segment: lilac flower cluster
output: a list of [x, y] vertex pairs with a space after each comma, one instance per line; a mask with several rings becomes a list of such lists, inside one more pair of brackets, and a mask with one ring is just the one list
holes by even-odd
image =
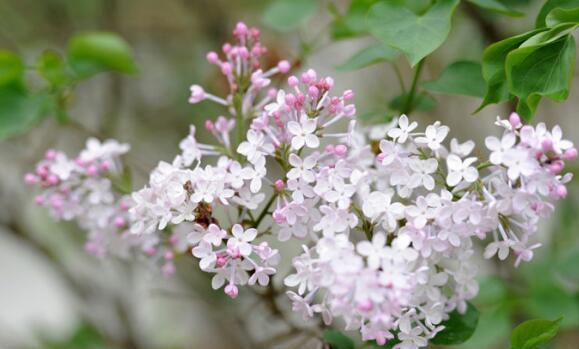
[[108, 252], [114, 252], [122, 255], [126, 254], [136, 239], [127, 232], [129, 223], [128, 210], [131, 204], [130, 197], [119, 195], [113, 192], [113, 184], [110, 177], [119, 175], [123, 167], [119, 157], [129, 151], [129, 146], [112, 140], [102, 143], [96, 139], [92, 138], [87, 141], [85, 149], [74, 159], [68, 158], [64, 153], [51, 150], [47, 151], [44, 159], [38, 163], [34, 172], [25, 175], [25, 182], [30, 185], [36, 185], [43, 189], [43, 193], [35, 197], [36, 204], [47, 207], [54, 218], [58, 220], [76, 221], [82, 229], [86, 230], [88, 237], [85, 247], [88, 252], [102, 257]]
[[[259, 41], [259, 31], [240, 22], [233, 31], [237, 43], [223, 45], [224, 59], [212, 52], [207, 55], [208, 62], [217, 65], [229, 83], [228, 95], [223, 98], [209, 93], [196, 84], [191, 87], [190, 104], [209, 100], [225, 106], [229, 115], [205, 122], [204, 127], [216, 140], [215, 145], [199, 143], [194, 125], [179, 145], [181, 152], [170, 162], [161, 162], [151, 173], [148, 185], [132, 194], [129, 213], [104, 215], [103, 225], [142, 239], [140, 247], [149, 255], [164, 260], [164, 272], [173, 273], [173, 253], [190, 253], [199, 260], [199, 269], [213, 274], [212, 286], [235, 298], [241, 285], [269, 285], [282, 256], [262, 238], [272, 235], [282, 242], [292, 239], [303, 240], [303, 252], [293, 258], [293, 272], [283, 278], [293, 309], [307, 319], [319, 313], [327, 326], [336, 318], [343, 318], [347, 329], [360, 331], [363, 340], [375, 340], [379, 345], [397, 337], [396, 349], [415, 349], [423, 347], [441, 330], [451, 311], [464, 312], [478, 291], [475, 243], [486, 245], [484, 257], [504, 260], [513, 252], [515, 265], [532, 259], [538, 222], [553, 213], [554, 202], [564, 197], [571, 174], [562, 174], [565, 162], [578, 156], [572, 143], [564, 139], [558, 125], [549, 131], [544, 124], [524, 126], [517, 114], [496, 122], [503, 132], [501, 137], [488, 137], [485, 143], [491, 154], [487, 162], [471, 155], [476, 145], [471, 141], [447, 140], [450, 129], [436, 121], [422, 131], [404, 115], [387, 125], [364, 129], [356, 125], [352, 91], [334, 94], [332, 77], [319, 77], [313, 69], [287, 79], [287, 90], [271, 88], [271, 75], [290, 72], [289, 62], [282, 61], [268, 71], [261, 68], [260, 59], [266, 50]], [[100, 214], [92, 208], [102, 202], [110, 208], [116, 201], [106, 174], [117, 169], [117, 158], [127, 147], [108, 142], [94, 156], [79, 156], [80, 161], [58, 160], [64, 155], [50, 153], [27, 182], [40, 184], [46, 191], [37, 201], [47, 204], [58, 218], [75, 218], [92, 234], [92, 221], [87, 216]], [[93, 202], [94, 181], [107, 188], [97, 191], [98, 202]]]
[[[472, 141], [460, 143], [454, 138], [447, 149], [444, 143], [450, 129], [437, 122], [418, 133], [416, 124], [403, 115], [375, 141], [366, 142], [362, 134], [351, 137], [349, 151], [340, 158], [331, 158], [327, 148], [320, 156], [295, 157], [292, 171], [300, 167], [300, 188], [290, 188], [274, 216], [281, 225], [280, 234], [284, 239], [288, 228], [296, 237], [303, 237], [305, 232], [321, 232], [321, 236], [294, 260], [295, 273], [285, 278], [285, 285], [297, 288], [297, 293], [288, 292], [296, 310], [307, 318], [319, 311], [328, 324], [335, 315], [345, 319], [347, 329], [359, 329], [364, 340], [375, 340], [381, 345], [396, 335], [401, 342], [396, 348], [420, 348], [443, 328], [440, 324], [452, 310], [465, 311], [469, 300], [478, 293], [477, 268], [472, 258], [474, 240], [483, 240], [487, 245], [484, 256], [489, 259], [498, 251], [500, 259], [505, 259], [511, 249], [516, 257], [515, 265], [531, 259], [538, 244], [530, 243], [540, 218], [546, 217], [553, 212], [553, 202], [566, 196], [565, 185], [572, 175], [560, 176], [565, 161], [577, 157], [571, 142], [562, 139], [560, 127], [549, 132], [542, 123], [535, 128], [522, 125], [519, 117], [514, 113], [509, 119], [496, 122], [505, 130], [502, 139], [487, 137], [487, 146], [492, 151], [490, 161], [481, 163], [471, 155], [475, 145]], [[299, 212], [296, 219], [286, 220], [284, 212]], [[303, 193], [311, 193], [312, 201], [303, 200]]]

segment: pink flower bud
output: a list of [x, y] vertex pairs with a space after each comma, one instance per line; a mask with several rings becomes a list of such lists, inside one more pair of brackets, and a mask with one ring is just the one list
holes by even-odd
[[277, 66], [280, 72], [284, 74], [288, 72], [289, 71], [291, 67], [290, 63], [286, 60], [283, 60], [279, 62]]
[[276, 189], [276, 190], [280, 191], [284, 189], [285, 188], [285, 184], [283, 180], [279, 179], [277, 180], [276, 180], [274, 184]]
[[194, 104], [199, 102], [205, 99], [205, 93], [202, 87], [198, 85], [193, 85], [190, 87], [191, 95], [189, 99], [189, 103]]
[[348, 150], [347, 146], [342, 144], [338, 144], [340, 145], [336, 145], [335, 150], [334, 152], [337, 156], [342, 157], [346, 155]]
[[174, 259], [174, 255], [172, 251], [166, 251], [164, 255], [164, 259], [167, 260], [172, 260]]
[[322, 86], [325, 90], [329, 90], [334, 86], [334, 82], [333, 78], [329, 77], [325, 77], [322, 81]]
[[371, 300], [367, 299], [358, 303], [358, 309], [361, 311], [366, 312], [372, 310], [373, 306], [373, 302]]
[[90, 165], [87, 169], [87, 174], [92, 177], [98, 175], [98, 170], [96, 166], [94, 165]]
[[285, 97], [285, 104], [290, 107], [294, 106], [296, 101], [296, 99], [295, 95], [291, 94], [287, 94]]
[[41, 205], [45, 203], [45, 197], [41, 195], [39, 195], [34, 198], [34, 202], [38, 205]]
[[302, 92], [296, 94], [296, 103], [300, 105], [303, 105], [305, 101], [305, 96]]
[[233, 32], [233, 35], [238, 37], [241, 36], [245, 36], [248, 32], [248, 28], [246, 24], [242, 22], [238, 22]]
[[225, 294], [226, 294], [233, 299], [235, 299], [238, 295], [238, 289], [235, 284], [231, 283], [227, 285], [224, 290]]
[[47, 179], [47, 183], [51, 186], [54, 186], [58, 184], [59, 182], [59, 178], [55, 175], [49, 175]]
[[354, 93], [352, 90], [348, 90], [344, 91], [343, 95], [343, 99], [345, 100], [349, 100], [353, 98], [355, 94]]
[[570, 148], [565, 151], [563, 156], [565, 160], [572, 160], [576, 158], [578, 154], [576, 148]]
[[301, 82], [307, 85], [313, 84], [317, 78], [316, 72], [314, 70], [310, 69], [308, 71], [303, 73], [301, 76]]
[[228, 76], [232, 74], [232, 68], [231, 64], [230, 64], [226, 62], [221, 64], [221, 71], [223, 74]]
[[565, 186], [566, 185], [561, 184], [557, 186], [555, 192], [556, 196], [561, 199], [566, 197], [567, 195], [567, 190]]
[[313, 99], [317, 98], [319, 94], [319, 90], [318, 88], [314, 86], [310, 86], [308, 89], [308, 95]]
[[125, 211], [129, 209], [130, 208], [130, 204], [126, 201], [124, 201], [124, 200], [120, 202], [120, 208]]
[[209, 131], [213, 131], [214, 129], [214, 123], [210, 120], [206, 120], [204, 124], [205, 128]]
[[126, 225], [126, 221], [124, 217], [119, 216], [114, 219], [114, 225], [118, 228], [122, 228]]
[[36, 168], [36, 173], [39, 177], [44, 178], [47, 176], [48, 176], [48, 169], [44, 166], [40, 166]]
[[350, 117], [355, 115], [356, 113], [356, 108], [354, 104], [352, 104], [345, 106], [343, 109], [344, 115]]
[[549, 165], [549, 172], [554, 175], [555, 175], [559, 174], [562, 170], [563, 168], [563, 164], [560, 162], [556, 162]]
[[103, 161], [100, 165], [101, 170], [106, 172], [109, 171], [110, 167], [110, 165], [108, 161]]
[[250, 30], [250, 34], [254, 39], [259, 40], [260, 34], [260, 30], [258, 28], [252, 27]]
[[208, 52], [206, 57], [208, 62], [211, 64], [216, 64], [219, 62], [219, 58], [216, 52], [210, 51], [212, 52]]
[[227, 43], [226, 43], [222, 46], [222, 50], [225, 54], [229, 54], [229, 52], [230, 52], [232, 48], [231, 44]]
[[377, 155], [377, 161], [381, 162], [385, 159], [386, 155], [383, 153], [381, 153]]
[[248, 49], [245, 47], [240, 47], [238, 51], [238, 55], [243, 59], [245, 59], [249, 58], [249, 54], [250, 56]]
[[149, 246], [144, 249], [144, 253], [148, 256], [151, 257], [155, 255], [157, 251], [155, 247], [153, 246]]
[[169, 238], [169, 243], [174, 246], [175, 245], [179, 242], [179, 238], [178, 235], [174, 234], [172, 234]]
[[274, 99], [275, 98], [277, 94], [277, 90], [274, 88], [270, 88], [267, 92], [267, 96], [272, 99]]
[[509, 117], [509, 121], [512, 127], [514, 128], [518, 128], [522, 125], [520, 117], [516, 112], [512, 112]]
[[84, 245], [84, 250], [89, 254], [93, 255], [97, 255], [98, 253], [98, 248], [97, 244], [91, 241], [87, 241]]
[[293, 88], [294, 87], [296, 87], [299, 83], [299, 81], [297, 77], [292, 75], [288, 79], [288, 85]]
[[216, 261], [216, 266], [219, 268], [223, 267], [227, 262], [227, 257], [224, 255], [218, 255]]
[[62, 200], [58, 198], [54, 197], [53, 196], [50, 203], [51, 207], [57, 210], [61, 208], [62, 208], [63, 204]]
[[57, 153], [55, 150], [50, 149], [46, 152], [45, 156], [46, 160], [52, 161], [56, 159]]
[[329, 153], [333, 154], [335, 150], [335, 145], [333, 144], [328, 144], [327, 146], [326, 144], [325, 150], [328, 154]]
[[191, 91], [191, 97], [189, 97], [189, 103], [193, 104], [198, 103], [205, 99], [205, 92], [201, 86], [197, 85], [191, 85], [190, 89]]
[[162, 270], [163, 274], [166, 276], [171, 276], [175, 274], [176, 270], [175, 265], [171, 262], [163, 265]]
[[33, 185], [33, 184], [37, 183], [37, 179], [35, 175], [31, 173], [27, 173], [24, 177], [24, 180], [25, 184], [29, 185]]

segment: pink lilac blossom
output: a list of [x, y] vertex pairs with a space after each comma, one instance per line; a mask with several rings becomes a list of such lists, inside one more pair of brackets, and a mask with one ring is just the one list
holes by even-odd
[[[488, 162], [471, 155], [476, 145], [471, 141], [446, 140], [451, 129], [437, 121], [422, 130], [404, 114], [392, 123], [364, 129], [356, 125], [352, 90], [335, 93], [333, 78], [319, 76], [313, 69], [287, 78], [287, 88], [266, 90], [274, 74], [289, 72], [289, 63], [283, 60], [271, 69], [261, 68], [260, 59], [267, 51], [259, 39], [259, 31], [240, 22], [233, 31], [236, 43], [223, 45], [223, 58], [211, 51], [207, 56], [208, 62], [218, 67], [229, 83], [229, 94], [223, 98], [210, 94], [198, 85], [191, 86], [190, 104], [210, 100], [226, 107], [229, 114], [203, 125], [216, 140], [216, 145], [198, 143], [193, 125], [179, 145], [181, 152], [170, 162], [162, 162], [151, 172], [148, 185], [126, 198], [130, 205], [104, 222], [145, 241], [145, 253], [163, 259], [165, 272], [173, 272], [173, 254], [188, 251], [199, 260], [200, 270], [213, 274], [212, 286], [235, 298], [243, 285], [269, 285], [282, 256], [262, 238], [271, 234], [283, 242], [292, 239], [303, 240], [303, 253], [293, 257], [293, 272], [283, 278], [293, 310], [308, 319], [320, 314], [326, 326], [341, 317], [347, 329], [360, 331], [363, 340], [374, 340], [381, 345], [396, 337], [400, 341], [394, 349], [415, 349], [424, 347], [442, 328], [451, 311], [466, 312], [467, 303], [478, 291], [474, 244], [485, 244], [484, 257], [505, 260], [512, 253], [515, 266], [532, 259], [539, 222], [554, 211], [554, 202], [565, 197], [570, 174], [562, 174], [565, 162], [578, 156], [572, 143], [564, 139], [558, 125], [550, 130], [543, 124], [524, 126], [517, 114], [496, 122], [503, 132], [500, 137], [489, 136], [485, 142], [490, 154]], [[110, 145], [99, 147], [94, 140], [75, 162], [53, 151], [25, 181], [39, 184], [46, 191], [37, 201], [48, 206], [57, 218], [86, 220], [87, 210], [102, 218], [92, 207], [104, 201], [109, 207], [117, 202], [102, 171], [118, 171], [117, 156], [125, 152], [127, 147]], [[163, 234], [172, 234], [170, 249], [160, 244]], [[216, 162], [205, 164], [206, 157], [217, 157]], [[220, 211], [230, 219], [216, 219]]]

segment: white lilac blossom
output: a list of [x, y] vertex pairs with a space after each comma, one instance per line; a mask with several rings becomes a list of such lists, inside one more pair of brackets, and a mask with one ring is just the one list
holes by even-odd
[[51, 215], [57, 220], [76, 221], [87, 233], [86, 250], [94, 255], [103, 256], [110, 252], [125, 255], [130, 247], [138, 241], [128, 233], [129, 224], [128, 211], [131, 204], [131, 199], [125, 195], [114, 193], [111, 178], [119, 175], [123, 167], [119, 157], [129, 151], [129, 145], [110, 140], [102, 143], [96, 139], [91, 138], [86, 141], [86, 148], [75, 158], [68, 158], [64, 153], [53, 150], [48, 150], [43, 160], [38, 163], [34, 172], [26, 175], [24, 180], [31, 185], [37, 185], [44, 191], [34, 199], [37, 204], [47, 207]]
[[[145, 254], [165, 260], [165, 271], [171, 271], [174, 254], [189, 253], [199, 260], [200, 270], [213, 274], [212, 286], [235, 299], [243, 286], [269, 286], [282, 256], [262, 238], [271, 234], [283, 242], [294, 238], [303, 241], [303, 253], [292, 257], [293, 272], [283, 278], [293, 310], [307, 319], [320, 315], [327, 326], [340, 317], [348, 330], [358, 330], [363, 340], [374, 340], [381, 345], [397, 337], [396, 349], [422, 349], [442, 328], [451, 311], [466, 312], [468, 302], [478, 291], [474, 244], [485, 245], [484, 257], [505, 260], [512, 254], [515, 266], [532, 259], [539, 222], [554, 211], [554, 202], [565, 197], [570, 174], [562, 174], [565, 162], [578, 156], [572, 143], [564, 139], [558, 125], [549, 131], [545, 125], [524, 125], [516, 114], [497, 122], [503, 136], [486, 138], [489, 161], [471, 155], [476, 145], [471, 141], [446, 140], [451, 129], [437, 121], [422, 130], [404, 115], [391, 124], [363, 130], [356, 127], [352, 90], [334, 93], [332, 77], [319, 77], [313, 69], [287, 79], [287, 89], [264, 89], [272, 84], [271, 75], [290, 71], [289, 63], [283, 60], [271, 69], [262, 69], [259, 58], [267, 51], [259, 42], [259, 31], [240, 22], [233, 31], [237, 43], [223, 45], [224, 59], [212, 51], [206, 58], [218, 67], [229, 83], [229, 95], [216, 97], [197, 85], [191, 86], [191, 104], [209, 100], [225, 106], [229, 114], [203, 124], [216, 141], [214, 145], [198, 143], [193, 125], [179, 146], [181, 152], [170, 162], [161, 162], [150, 174], [149, 183], [126, 199], [112, 193], [111, 183], [102, 172], [119, 170], [118, 158], [127, 148], [113, 143], [98, 147], [94, 140], [76, 161], [67, 160], [63, 154], [51, 152], [26, 182], [39, 183], [46, 191], [37, 201], [50, 207], [57, 218], [76, 219], [93, 234], [85, 218], [102, 220], [104, 227], [112, 226], [141, 240]], [[99, 205], [107, 207], [127, 199], [131, 210], [101, 215], [94, 208]], [[170, 235], [170, 245], [164, 244], [166, 234]]]

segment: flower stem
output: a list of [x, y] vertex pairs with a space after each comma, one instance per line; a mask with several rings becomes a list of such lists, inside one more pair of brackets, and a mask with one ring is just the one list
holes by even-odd
[[405, 103], [401, 111], [402, 114], [407, 114], [413, 111], [414, 105], [413, 107], [418, 82], [422, 69], [424, 63], [424, 59], [418, 62], [416, 69], [410, 89], [409, 93], [407, 94], [407, 98], [405, 99]]
[[401, 88], [402, 92], [405, 93], [406, 91], [406, 89], [402, 75], [402, 74], [398, 66], [395, 62], [391, 62], [391, 65], [395, 73]]
[[254, 224], [254, 228], [258, 228], [261, 222], [265, 217], [271, 206], [274, 202], [276, 197], [277, 197], [277, 193], [274, 193], [266, 204]]

